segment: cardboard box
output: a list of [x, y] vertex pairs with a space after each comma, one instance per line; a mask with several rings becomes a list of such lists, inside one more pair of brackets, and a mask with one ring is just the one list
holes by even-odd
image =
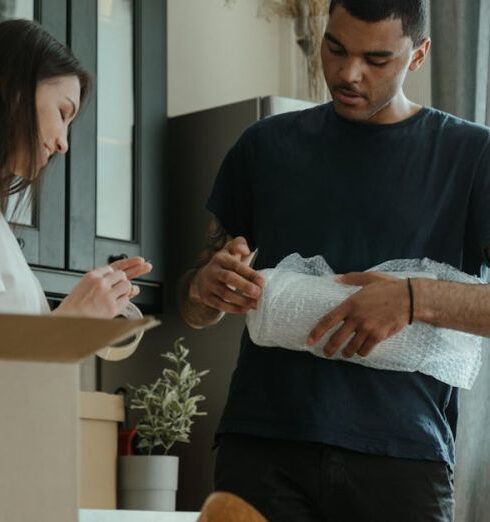
[[0, 408], [1, 422], [0, 445], [0, 504], [1, 520], [12, 522], [76, 522], [78, 518], [78, 490], [79, 465], [78, 456], [79, 360], [106, 346], [123, 340], [139, 331], [148, 329], [159, 324], [152, 318], [137, 320], [108, 320], [60, 317], [51, 315], [39, 316], [0, 314]]
[[79, 507], [90, 509], [116, 509], [117, 446], [117, 440], [118, 422], [124, 421], [124, 402], [122, 396], [98, 392], [81, 392], [79, 413], [80, 421], [80, 488]]

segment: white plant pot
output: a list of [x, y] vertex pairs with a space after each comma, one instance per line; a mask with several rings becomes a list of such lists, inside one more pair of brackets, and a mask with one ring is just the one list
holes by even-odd
[[175, 511], [175, 502], [178, 480], [178, 457], [172, 456], [151, 456], [139, 455], [135, 456], [121, 456], [118, 460], [118, 505], [119, 509], [158, 511]]

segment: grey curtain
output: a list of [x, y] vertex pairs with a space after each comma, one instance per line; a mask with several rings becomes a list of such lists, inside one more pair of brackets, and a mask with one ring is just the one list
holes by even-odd
[[432, 89], [434, 106], [458, 116], [484, 124], [490, 122], [490, 0], [431, 0], [431, 31], [433, 43], [432, 51]]
[[[432, 81], [433, 105], [440, 109], [481, 124], [490, 125], [490, 0], [431, 0], [432, 64]], [[460, 396], [460, 412], [456, 448], [457, 452], [455, 485], [456, 503], [456, 522], [490, 522], [490, 342], [486, 340], [484, 348], [484, 360], [482, 370], [472, 391], [463, 391]]]

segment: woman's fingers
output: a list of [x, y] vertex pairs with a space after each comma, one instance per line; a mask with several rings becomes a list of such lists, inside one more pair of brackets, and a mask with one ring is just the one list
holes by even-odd
[[151, 272], [153, 267], [151, 263], [147, 262], [143, 257], [139, 256], [132, 256], [134, 257], [119, 260], [108, 266], [112, 267], [115, 270], [121, 270], [125, 272], [128, 279], [133, 279], [141, 276], [147, 273]]
[[143, 264], [134, 266], [131, 267], [126, 270], [125, 271], [128, 279], [134, 279], [146, 274], [152, 271], [153, 267], [151, 263], [145, 262]]
[[90, 276], [88, 277], [98, 278], [96, 277], [101, 278], [113, 273], [116, 270], [110, 265], [106, 265], [104, 266], [98, 267], [93, 270], [92, 271], [85, 274], [85, 277]]
[[140, 287], [136, 285], [130, 285], [132, 286], [131, 291], [129, 297], [129, 299], [132, 299], [138, 295], [139, 295], [140, 291]]
[[144, 258], [140, 256], [134, 256], [132, 257], [126, 258], [118, 260], [110, 264], [111, 267], [116, 270], [122, 270], [124, 271], [134, 266], [140, 265], [145, 262]]
[[121, 279], [113, 284], [111, 294], [113, 298], [117, 300], [122, 297], [129, 296], [132, 290], [132, 286], [130, 282], [126, 279]]

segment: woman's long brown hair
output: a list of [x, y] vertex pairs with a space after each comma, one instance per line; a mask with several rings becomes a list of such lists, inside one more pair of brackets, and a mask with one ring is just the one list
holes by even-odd
[[[90, 77], [69, 49], [53, 37], [36, 22], [16, 19], [0, 22], [0, 212], [5, 212], [8, 197], [16, 192], [22, 195], [29, 186], [36, 182], [38, 175], [37, 159], [39, 146], [38, 125], [36, 109], [36, 89], [39, 82], [45, 80], [62, 76], [77, 76], [80, 82], [81, 90], [81, 104], [87, 96], [90, 86]], [[8, 168], [9, 158], [20, 145], [28, 152], [28, 171], [25, 177], [16, 177]]]

